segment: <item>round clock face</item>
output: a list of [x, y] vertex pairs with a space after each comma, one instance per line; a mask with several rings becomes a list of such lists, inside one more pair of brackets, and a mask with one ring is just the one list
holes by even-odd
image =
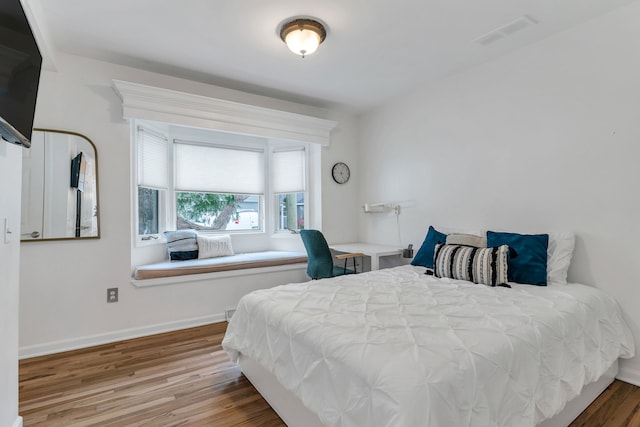
[[332, 176], [335, 182], [339, 184], [344, 184], [349, 180], [350, 176], [350, 172], [349, 167], [344, 162], [339, 162], [333, 165], [332, 172]]

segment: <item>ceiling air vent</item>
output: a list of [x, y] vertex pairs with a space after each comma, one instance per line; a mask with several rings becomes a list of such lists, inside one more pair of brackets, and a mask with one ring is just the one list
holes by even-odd
[[494, 42], [526, 28], [537, 23], [538, 22], [528, 16], [524, 15], [479, 37], [473, 40], [476, 43], [484, 45], [488, 45]]

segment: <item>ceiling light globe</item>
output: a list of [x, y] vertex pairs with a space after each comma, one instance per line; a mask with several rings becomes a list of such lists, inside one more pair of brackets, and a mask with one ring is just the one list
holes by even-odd
[[316, 32], [305, 29], [300, 30], [295, 30], [290, 32], [285, 38], [285, 42], [290, 50], [295, 53], [302, 56], [308, 55], [316, 51], [320, 43], [320, 37]]
[[312, 19], [301, 18], [295, 19], [282, 25], [280, 32], [280, 37], [287, 45], [290, 50], [296, 54], [304, 57], [316, 51], [318, 47], [324, 40], [326, 36], [326, 31], [323, 25], [319, 22]]

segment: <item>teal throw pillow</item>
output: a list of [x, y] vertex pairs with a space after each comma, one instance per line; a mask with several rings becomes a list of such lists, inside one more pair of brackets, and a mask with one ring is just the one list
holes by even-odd
[[412, 265], [417, 266], [423, 266], [427, 268], [434, 268], [434, 254], [435, 246], [439, 243], [445, 244], [446, 242], [447, 235], [438, 231], [432, 226], [430, 226], [427, 234], [422, 245], [411, 262]]
[[503, 245], [507, 245], [517, 253], [517, 257], [509, 257], [508, 262], [508, 277], [509, 281], [518, 283], [545, 286], [547, 285], [547, 253], [549, 238], [548, 234], [543, 234], [529, 235], [513, 233], [487, 231], [487, 247], [497, 247]]

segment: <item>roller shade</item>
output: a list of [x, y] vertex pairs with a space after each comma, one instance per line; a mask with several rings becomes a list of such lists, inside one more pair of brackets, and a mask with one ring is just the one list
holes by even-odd
[[219, 146], [203, 145], [180, 141], [175, 142], [175, 151], [176, 179], [175, 183], [177, 191], [210, 192], [233, 194], [264, 194], [264, 151], [259, 149], [254, 150]]
[[297, 150], [275, 151], [272, 156], [273, 184], [273, 192], [277, 194], [300, 192], [305, 192], [305, 149], [295, 149]]
[[137, 165], [138, 185], [158, 189], [168, 189], [168, 178], [167, 139], [163, 136], [139, 127], [136, 144], [137, 154]]

